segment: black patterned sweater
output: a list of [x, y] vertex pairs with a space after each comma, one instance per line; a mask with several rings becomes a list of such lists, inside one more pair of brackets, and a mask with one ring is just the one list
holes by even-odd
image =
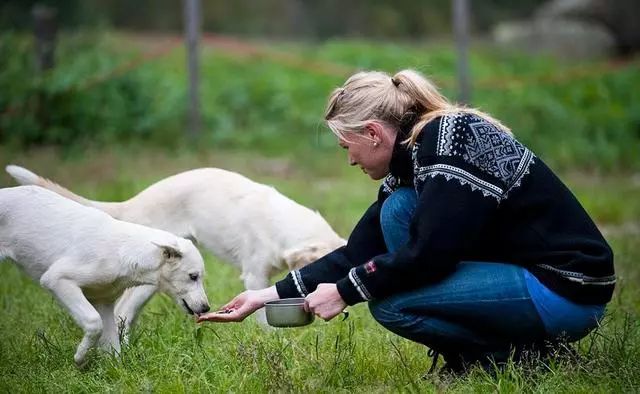
[[[396, 141], [390, 167], [391, 171], [380, 187], [377, 201], [371, 205], [357, 224], [344, 247], [337, 249], [304, 268], [291, 272], [275, 285], [281, 298], [306, 296], [321, 283], [335, 283], [342, 298], [349, 305], [402, 292], [441, 280], [453, 271], [459, 261], [478, 261], [512, 263], [525, 267], [550, 289], [574, 302], [582, 304], [604, 304], [611, 299], [615, 281], [612, 250], [576, 198], [542, 161], [509, 134], [476, 115], [461, 113], [436, 118], [425, 125], [414, 146], [410, 149]], [[380, 208], [387, 197], [400, 186], [413, 186], [418, 194], [417, 208], [411, 222], [408, 242], [393, 254], [387, 251], [380, 227]]]

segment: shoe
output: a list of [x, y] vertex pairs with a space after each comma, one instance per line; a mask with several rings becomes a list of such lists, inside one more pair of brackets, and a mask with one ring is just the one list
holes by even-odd
[[451, 353], [441, 354], [435, 351], [431, 351], [428, 355], [433, 357], [432, 365], [423, 378], [433, 374], [437, 363], [437, 356], [442, 355], [445, 361], [444, 366], [438, 370], [438, 374], [445, 374], [461, 376], [467, 374], [474, 367], [479, 367], [488, 373], [494, 375], [507, 364], [508, 357], [508, 353], [499, 352], [497, 353], [483, 353], [473, 354]]
[[440, 354], [445, 360], [444, 366], [437, 371], [437, 374], [462, 375], [468, 371], [468, 365], [464, 362], [463, 357], [459, 354], [449, 354], [445, 355], [432, 349], [428, 349], [427, 355], [432, 358], [431, 366], [427, 372], [422, 377], [423, 380], [427, 380], [436, 373], [436, 368]]

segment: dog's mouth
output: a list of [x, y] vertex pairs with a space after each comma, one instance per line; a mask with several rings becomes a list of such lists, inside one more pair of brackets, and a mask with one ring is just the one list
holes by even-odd
[[194, 312], [188, 305], [184, 299], [181, 299], [184, 307], [186, 310], [190, 315], [194, 315], [195, 314]]

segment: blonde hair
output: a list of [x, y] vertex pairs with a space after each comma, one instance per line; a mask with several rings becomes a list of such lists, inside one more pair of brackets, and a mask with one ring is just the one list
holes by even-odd
[[434, 84], [420, 73], [413, 70], [407, 69], [396, 73], [392, 78], [388, 73], [373, 71], [356, 73], [347, 80], [343, 86], [334, 90], [330, 95], [325, 115], [326, 124], [336, 135], [344, 137], [345, 133], [362, 132], [367, 122], [374, 120], [385, 122], [398, 130], [409, 114], [418, 117], [408, 136], [404, 143], [413, 145], [425, 125], [432, 120], [440, 116], [456, 113], [467, 113], [474, 114], [483, 118], [504, 131], [510, 133], [509, 129], [499, 121], [479, 110], [451, 103], [442, 95]]

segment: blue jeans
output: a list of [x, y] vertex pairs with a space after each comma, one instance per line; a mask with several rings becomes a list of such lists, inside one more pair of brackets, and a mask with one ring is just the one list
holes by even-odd
[[[455, 363], [454, 358], [472, 362], [490, 357], [498, 361], [505, 361], [511, 352], [555, 339], [559, 336], [559, 332], [550, 332], [547, 326], [557, 331], [566, 328], [574, 331], [572, 340], [587, 334], [597, 323], [598, 316], [586, 314], [584, 318], [566, 327], [556, 324], [545, 324], [530, 294], [527, 284], [536, 283], [550, 293], [541, 283], [526, 280], [528, 272], [522, 267], [512, 264], [486, 262], [464, 261], [459, 263], [453, 273], [438, 283], [370, 302], [370, 310], [375, 319], [386, 328], [401, 336], [426, 345], [444, 355], [446, 360]], [[417, 203], [416, 192], [410, 188], [400, 188], [389, 197], [382, 206], [380, 219], [383, 235], [389, 251], [396, 250], [407, 242], [409, 225]], [[562, 303], [563, 311], [574, 317], [571, 301], [562, 299], [568, 306]], [[552, 297], [561, 297], [551, 293]]]

